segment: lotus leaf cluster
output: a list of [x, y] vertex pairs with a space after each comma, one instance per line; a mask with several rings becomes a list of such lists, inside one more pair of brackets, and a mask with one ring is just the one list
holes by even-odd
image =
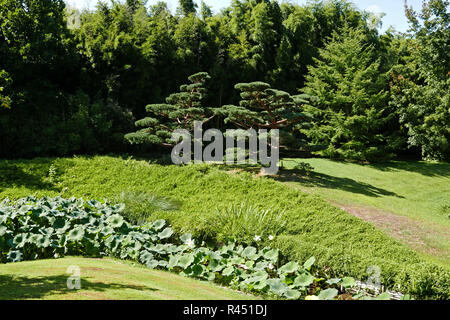
[[[370, 297], [362, 294], [350, 295], [346, 291], [357, 284], [353, 278], [341, 278], [327, 279], [316, 276], [312, 271], [315, 261], [314, 256], [301, 265], [297, 262], [280, 263], [279, 250], [268, 247], [260, 248], [232, 243], [216, 248], [195, 245], [196, 241], [187, 233], [178, 238], [164, 220], [160, 220], [140, 226], [130, 224], [121, 214], [124, 205], [114, 205], [96, 200], [87, 201], [75, 198], [65, 199], [59, 197], [38, 199], [34, 197], [27, 197], [14, 202], [6, 199], [0, 203], [0, 263], [14, 262], [72, 255], [81, 255], [95, 257], [107, 256], [138, 261], [152, 269], [161, 269], [179, 273], [185, 276], [215, 282], [245, 291], [286, 299], [336, 299], [345, 294], [355, 299], [366, 299]], [[385, 293], [381, 298], [389, 298]]]

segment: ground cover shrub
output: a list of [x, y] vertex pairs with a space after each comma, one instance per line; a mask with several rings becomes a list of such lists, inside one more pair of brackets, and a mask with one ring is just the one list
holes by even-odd
[[[0, 204], [0, 262], [15, 262], [76, 254], [86, 256], [110, 256], [138, 261], [150, 268], [166, 269], [187, 276], [203, 280], [213, 281], [247, 291], [288, 299], [314, 299], [327, 300], [341, 298], [345, 292], [347, 300], [350, 295], [346, 291], [356, 285], [354, 278], [334, 279], [319, 278], [314, 272], [315, 257], [311, 257], [302, 264], [292, 261], [285, 264], [279, 264], [279, 250], [268, 247], [260, 248], [232, 243], [216, 248], [197, 246], [191, 234], [185, 234], [178, 238], [174, 237], [173, 229], [162, 219], [140, 226], [131, 225], [119, 213], [124, 209], [124, 205], [112, 205], [95, 200], [86, 201], [74, 198], [66, 199], [59, 197], [38, 199], [34, 197], [27, 197], [13, 203], [6, 199]], [[353, 299], [372, 299], [362, 292], [352, 296]], [[382, 294], [378, 299], [389, 299], [390, 295]]]

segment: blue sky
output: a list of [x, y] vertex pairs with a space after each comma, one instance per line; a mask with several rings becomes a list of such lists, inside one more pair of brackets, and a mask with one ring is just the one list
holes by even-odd
[[[403, 9], [403, 0], [353, 0], [357, 7], [361, 9], [377, 13], [384, 13], [386, 14], [383, 19], [383, 24], [382, 31], [386, 30], [389, 26], [393, 26], [398, 31], [403, 32], [407, 31], [408, 27], [407, 21]], [[213, 8], [213, 11], [217, 12], [222, 8], [228, 6], [231, 2], [231, 0], [204, 0], [204, 2]], [[95, 6], [96, 0], [66, 0], [66, 2], [81, 9]], [[165, 0], [168, 4], [170, 9], [174, 11], [177, 8], [178, 0]], [[408, 3], [417, 9], [420, 9], [422, 0], [408, 0]], [[303, 4], [307, 2], [307, 0], [283, 0], [292, 3]], [[148, 4], [153, 4], [158, 2], [158, 0], [148, 0]], [[200, 0], [195, 0], [199, 3], [200, 3]]]

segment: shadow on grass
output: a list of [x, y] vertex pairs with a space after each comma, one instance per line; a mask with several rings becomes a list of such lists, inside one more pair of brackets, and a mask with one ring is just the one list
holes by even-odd
[[310, 172], [307, 174], [301, 174], [291, 170], [281, 170], [278, 175], [273, 177], [274, 180], [285, 182], [297, 182], [307, 187], [316, 187], [341, 190], [349, 192], [361, 194], [372, 197], [389, 196], [394, 196], [400, 198], [404, 198], [404, 197], [390, 191], [348, 178], [335, 177], [321, 173], [314, 172]]
[[[49, 295], [57, 295], [72, 294], [78, 292], [75, 290], [69, 290], [67, 287], [67, 281], [68, 277], [65, 275], [38, 277], [28, 278], [30, 277], [7, 275], [0, 275], [0, 300], [27, 299], [35, 299], [44, 298]], [[109, 284], [98, 282], [92, 282], [82, 277], [81, 282], [81, 290], [86, 291], [91, 291], [92, 293], [91, 297], [95, 299], [95, 292], [100, 293], [108, 290], [127, 289], [132, 289], [140, 291], [158, 291], [156, 289], [143, 286], [115, 284]], [[102, 295], [98, 293], [98, 298], [102, 300]]]
[[[393, 196], [404, 199], [404, 197], [393, 192], [348, 178], [337, 177], [311, 171], [306, 172], [306, 171], [291, 169], [284, 169], [280, 168], [278, 174], [274, 176], [267, 176], [267, 178], [282, 182], [297, 182], [307, 187], [317, 187], [341, 190], [361, 194], [372, 197], [389, 196]], [[252, 174], [256, 174], [260, 173], [261, 166], [249, 165], [220, 165], [216, 166], [221, 170], [228, 171], [238, 170], [236, 171], [247, 172]]]
[[387, 163], [373, 164], [369, 166], [373, 168], [382, 171], [406, 171], [418, 173], [430, 177], [439, 177], [437, 176], [446, 177], [450, 177], [450, 163], [443, 163], [445, 162], [436, 163], [419, 161], [393, 161]]
[[[23, 186], [32, 190], [41, 190], [58, 191], [59, 189], [49, 182], [45, 180], [46, 174], [37, 170], [24, 171], [21, 167], [15, 164], [8, 161], [0, 161], [0, 193], [4, 188], [19, 187]], [[20, 164], [20, 161], [13, 161]], [[47, 165], [50, 166], [51, 162]]]

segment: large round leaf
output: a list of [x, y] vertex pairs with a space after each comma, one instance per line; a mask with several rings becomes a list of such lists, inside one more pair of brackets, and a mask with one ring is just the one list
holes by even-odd
[[249, 246], [250, 247], [246, 247], [242, 252], [242, 256], [246, 257], [247, 258], [251, 259], [256, 255], [257, 249], [255, 247]]
[[7, 227], [3, 225], [0, 225], [0, 237], [6, 234], [7, 231]]
[[222, 275], [224, 276], [228, 276], [232, 274], [234, 270], [235, 269], [231, 266], [226, 267], [224, 270], [223, 268]]
[[178, 266], [179, 266], [184, 269], [188, 268], [194, 261], [194, 256], [191, 254], [186, 254], [179, 258], [178, 262]]
[[162, 239], [166, 239], [170, 237], [173, 233], [173, 230], [170, 228], [165, 228], [162, 232], [158, 233], [158, 237], [162, 240]]
[[345, 288], [352, 287], [356, 285], [356, 282], [354, 278], [350, 277], [346, 277], [342, 279], [342, 281], [341, 285]]
[[119, 228], [123, 225], [125, 221], [124, 221], [123, 217], [117, 214], [113, 215], [112, 215], [107, 219], [108, 225], [112, 227], [113, 228]]
[[333, 288], [329, 288], [329, 289], [324, 290], [320, 292], [319, 296], [318, 296], [320, 300], [333, 300], [338, 294], [338, 290], [337, 290]]
[[308, 274], [302, 274], [295, 278], [294, 285], [297, 287], [307, 287], [313, 283], [315, 278], [312, 275]]
[[50, 237], [42, 235], [36, 239], [36, 245], [40, 248], [46, 248], [50, 246], [51, 242], [51, 241]]
[[311, 270], [310, 269], [315, 262], [315, 257], [313, 257], [309, 258], [304, 264], [304, 268], [307, 270]]
[[85, 232], [83, 227], [81, 226], [77, 226], [79, 227], [76, 227], [69, 232], [67, 239], [70, 241], [80, 241], [83, 237]]
[[191, 267], [193, 275], [196, 277], [197, 277], [201, 276], [206, 269], [203, 265], [197, 264], [196, 264]]
[[28, 236], [27, 238], [27, 234], [23, 233], [22, 233], [15, 236], [13, 242], [16, 248], [23, 248], [27, 242]]
[[279, 250], [277, 249], [273, 249], [268, 251], [263, 255], [264, 258], [271, 261], [272, 262], [276, 262], [278, 259]]
[[289, 300], [297, 300], [299, 299], [301, 295], [299, 291], [295, 290], [287, 290], [285, 293], [285, 297]]
[[297, 262], [289, 262], [283, 266], [279, 269], [279, 273], [282, 274], [290, 274], [295, 272], [298, 270], [299, 266]]
[[22, 261], [23, 254], [19, 251], [10, 251], [7, 256], [7, 259], [12, 262], [18, 262]]
[[155, 230], [159, 230], [163, 228], [165, 226], [166, 222], [165, 220], [161, 219], [159, 220], [158, 220], [153, 223], [153, 227]]
[[378, 296], [377, 296], [376, 300], [389, 300], [391, 299], [391, 295], [387, 292], [385, 292], [383, 293]]
[[279, 279], [277, 278], [273, 279], [271, 279], [267, 280], [267, 284], [269, 285], [271, 291], [280, 296], [282, 296], [289, 288], [288, 286]]

